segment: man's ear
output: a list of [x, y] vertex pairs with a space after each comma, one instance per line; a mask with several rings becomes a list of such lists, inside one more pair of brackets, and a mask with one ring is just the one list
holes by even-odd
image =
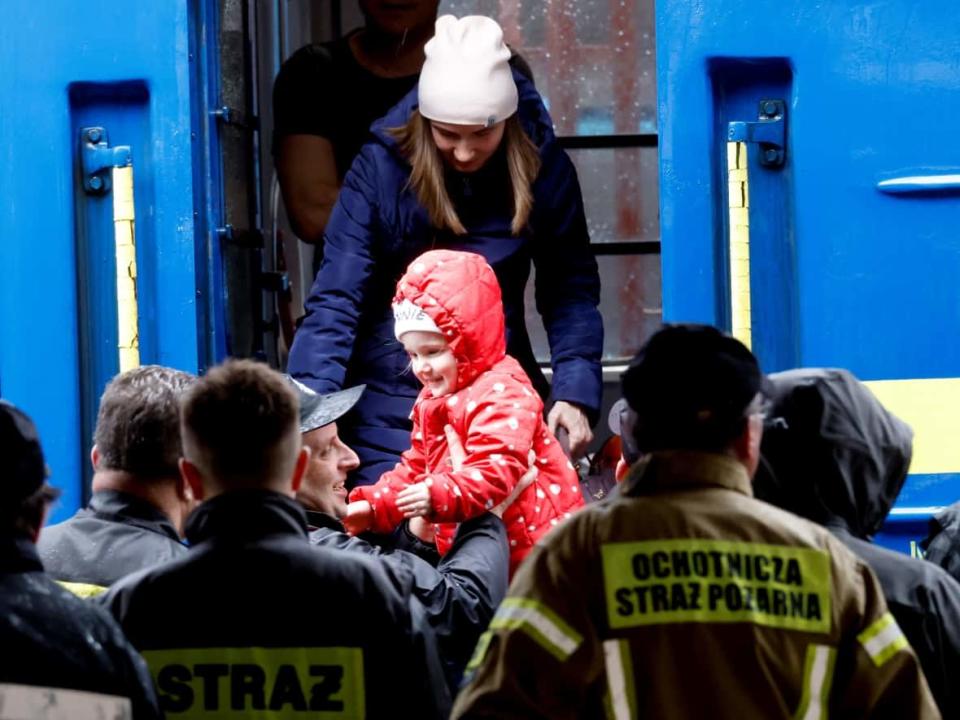
[[181, 478], [186, 484], [192, 492], [193, 496], [198, 502], [203, 500], [205, 496], [202, 473], [198, 467], [185, 458], [181, 457], [178, 462]]
[[751, 479], [755, 473], [759, 464], [761, 443], [763, 432], [763, 416], [759, 414], [752, 414], [745, 420], [743, 433], [734, 441], [734, 450], [736, 455], [746, 467]]
[[191, 486], [184, 476], [183, 471], [181, 466], [176, 482], [176, 493], [179, 500], [186, 503], [193, 503], [195, 496], [194, 492]]
[[292, 488], [294, 494], [300, 489], [310, 458], [311, 452], [309, 447], [303, 446], [299, 452], [291, 480]]
[[94, 444], [91, 450], [90, 455], [90, 459], [92, 467], [95, 473], [97, 471], [100, 459], [100, 453], [96, 444]]

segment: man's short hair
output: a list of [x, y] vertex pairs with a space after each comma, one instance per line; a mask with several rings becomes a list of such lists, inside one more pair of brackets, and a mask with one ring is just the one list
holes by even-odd
[[99, 469], [123, 471], [146, 480], [178, 476], [178, 459], [182, 454], [179, 418], [179, 408], [183, 393], [196, 379], [192, 374], [158, 365], [147, 365], [119, 374], [108, 384], [101, 398], [94, 438], [100, 456]]
[[726, 450], [744, 431], [748, 415], [754, 410], [754, 403], [765, 382], [755, 357], [742, 343], [710, 326], [684, 324], [666, 326], [652, 336], [639, 352], [622, 377], [623, 395], [636, 415], [632, 435], [640, 452], [670, 449], [683, 449], [719, 452]]
[[247, 360], [230, 360], [213, 368], [185, 394], [181, 417], [186, 457], [222, 483], [240, 486], [259, 486], [266, 481], [292, 472], [300, 442], [298, 400], [293, 391], [281, 375], [263, 364]]

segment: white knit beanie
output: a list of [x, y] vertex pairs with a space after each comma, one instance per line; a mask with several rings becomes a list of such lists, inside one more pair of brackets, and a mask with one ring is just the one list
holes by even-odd
[[421, 331], [442, 334], [432, 319], [419, 307], [405, 298], [399, 303], [392, 305], [395, 322], [395, 334], [398, 339], [406, 332], [415, 331]]
[[504, 120], [516, 112], [518, 105], [518, 94], [509, 63], [511, 52], [504, 43], [502, 29], [492, 18], [481, 16], [468, 16], [458, 19], [450, 14], [437, 18], [434, 37], [424, 46], [426, 57], [419, 80], [419, 111], [423, 117], [441, 122], [460, 125], [483, 125], [488, 127]]

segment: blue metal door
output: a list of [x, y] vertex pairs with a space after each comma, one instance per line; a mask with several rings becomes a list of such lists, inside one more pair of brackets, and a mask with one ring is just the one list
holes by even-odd
[[208, 227], [218, 210], [218, 179], [213, 173], [216, 146], [207, 109], [214, 94], [216, 15], [213, 2], [180, 0], [132, 4], [115, 0], [17, 2], [5, 3], [0, 40], [0, 128], [4, 140], [0, 176], [0, 394], [28, 412], [38, 424], [54, 483], [65, 491], [53, 520], [70, 515], [82, 501], [96, 401], [106, 382], [119, 369], [117, 275], [113, 199], [109, 173], [88, 166], [84, 145], [125, 146], [133, 169], [136, 251], [127, 271], [135, 275], [138, 312], [132, 332], [139, 337], [139, 360], [195, 371], [217, 356], [215, 293], [219, 258]]
[[[885, 542], [904, 549], [919, 534], [931, 509], [960, 497], [960, 300], [960, 142], [956, 141], [960, 106], [960, 15], [952, 1], [824, 2], [658, 0], [657, 13], [664, 318], [671, 321], [692, 320], [718, 324], [749, 340], [767, 372], [797, 366], [842, 366], [868, 382], [883, 402], [912, 425], [916, 434], [911, 476], [894, 512]], [[763, 101], [784, 101], [780, 115]]]

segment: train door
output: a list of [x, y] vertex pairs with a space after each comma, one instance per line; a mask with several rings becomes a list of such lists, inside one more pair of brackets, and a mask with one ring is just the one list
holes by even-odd
[[881, 401], [913, 426], [916, 435], [910, 477], [882, 541], [904, 550], [919, 536], [932, 509], [958, 499], [960, 463], [960, 355], [957, 289], [960, 278], [960, 147], [956, 140], [956, 119], [960, 111], [960, 16], [950, 2], [755, 2], [664, 0], [657, 3], [664, 318], [717, 323], [751, 343], [767, 372], [797, 366], [844, 366], [869, 383]]
[[64, 492], [51, 520], [66, 518], [86, 499], [90, 473], [88, 455], [99, 395], [115, 372], [137, 364], [158, 363], [196, 372], [228, 355], [269, 355], [270, 342], [261, 288], [279, 283], [261, 270], [270, 260], [257, 230], [259, 201], [253, 150], [257, 142], [251, 23], [255, 22], [254, 3], [237, 0], [181, 0], [133, 5], [115, 0], [95, 0], [82, 4], [53, 0], [41, 3], [10, 3], [0, 26], [0, 122], [6, 145], [0, 170], [0, 395], [22, 406], [38, 423], [53, 483]]
[[[602, 284], [601, 312], [604, 320], [604, 410], [619, 396], [619, 375], [640, 345], [660, 325], [660, 246], [657, 195], [657, 143], [655, 44], [653, 0], [632, 0], [614, 3], [602, 0], [440, 0], [439, 13], [488, 15], [501, 23], [508, 43], [526, 60], [553, 119], [558, 136], [576, 165], [582, 188], [591, 240], [599, 264]], [[356, 3], [336, 0], [321, 4], [297, 0], [287, 3], [278, 22], [278, 54], [284, 59], [306, 42], [332, 40], [363, 24]], [[295, 308], [299, 308], [311, 281], [309, 247], [297, 241], [283, 221], [282, 203], [275, 203], [278, 228], [284, 237]], [[536, 356], [549, 374], [549, 345], [533, 303], [533, 278], [527, 293], [527, 324]], [[604, 412], [596, 428], [597, 444], [609, 435]], [[266, 175], [271, 158], [262, 157]]]

